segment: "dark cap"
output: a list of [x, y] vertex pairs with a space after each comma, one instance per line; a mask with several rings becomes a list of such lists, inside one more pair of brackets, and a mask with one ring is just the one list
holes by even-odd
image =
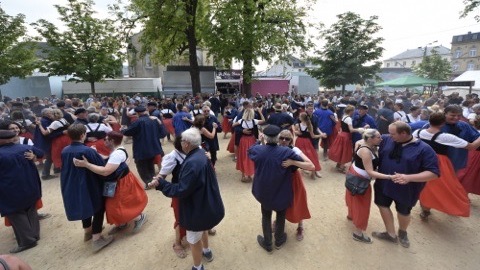
[[16, 132], [9, 130], [0, 130], [0, 139], [9, 139], [14, 138], [17, 134]]
[[76, 115], [87, 112], [85, 108], [79, 108], [75, 110], [74, 115]]
[[268, 125], [265, 129], [264, 127], [263, 132], [266, 136], [273, 137], [277, 136], [281, 131], [281, 130], [278, 126], [274, 125], [270, 124], [272, 125]]
[[362, 109], [367, 110], [370, 108], [366, 105], [359, 105], [358, 104], [357, 109]]
[[141, 112], [145, 112], [146, 110], [147, 109], [143, 106], [138, 106], [136, 107], [135, 107], [134, 111], [138, 113]]
[[153, 106], [157, 107], [157, 103], [155, 102], [149, 102], [148, 101], [147, 106]]
[[65, 107], [65, 105], [66, 105], [64, 101], [61, 101], [57, 102], [56, 106], [59, 107]]

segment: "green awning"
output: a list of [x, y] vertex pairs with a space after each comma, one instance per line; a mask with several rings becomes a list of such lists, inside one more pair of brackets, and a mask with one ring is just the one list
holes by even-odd
[[408, 75], [408, 76], [401, 77], [399, 78], [384, 82], [376, 84], [375, 83], [375, 87], [406, 87], [425, 86], [429, 86], [438, 84], [438, 80], [429, 79], [416, 76], [412, 75]]

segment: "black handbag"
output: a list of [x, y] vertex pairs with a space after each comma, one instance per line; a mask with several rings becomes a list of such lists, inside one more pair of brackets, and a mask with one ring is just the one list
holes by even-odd
[[351, 192], [353, 196], [358, 195], [356, 194], [361, 195], [365, 194], [365, 193], [368, 188], [370, 184], [370, 180], [365, 178], [354, 175], [350, 173], [347, 173], [346, 176], [345, 187]]

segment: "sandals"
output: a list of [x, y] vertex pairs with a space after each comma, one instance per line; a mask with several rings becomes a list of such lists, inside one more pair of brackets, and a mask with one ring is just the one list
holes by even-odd
[[250, 183], [254, 180], [249, 176], [245, 177], [242, 177], [241, 182], [246, 183]]
[[187, 257], [187, 254], [184, 248], [182, 247], [184, 246], [178, 245], [174, 243], [173, 245], [173, 249], [177, 257], [182, 258], [182, 259]]
[[208, 231], [208, 235], [212, 236], [216, 235], [216, 229], [209, 229]]
[[364, 243], [371, 244], [373, 242], [370, 237], [369, 237], [362, 233], [361, 235], [358, 235], [354, 233], [351, 235], [353, 236], [353, 240], [358, 241]]

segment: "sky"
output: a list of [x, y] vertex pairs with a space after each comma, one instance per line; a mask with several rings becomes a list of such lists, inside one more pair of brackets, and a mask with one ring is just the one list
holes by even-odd
[[[442, 45], [451, 49], [452, 36], [466, 34], [470, 32], [480, 32], [480, 24], [474, 20], [474, 15], [480, 15], [480, 8], [466, 18], [459, 19], [459, 15], [464, 7], [463, 0], [404, 0], [400, 1], [388, 0], [317, 0], [307, 20], [316, 23], [322, 22], [327, 28], [338, 20], [336, 15], [351, 11], [358, 14], [365, 20], [374, 15], [378, 16], [377, 22], [383, 29], [377, 34], [385, 39], [381, 46], [385, 49], [381, 60], [388, 59], [409, 49], [414, 49], [419, 47]], [[15, 15], [22, 12], [26, 17], [26, 21], [30, 23], [42, 19], [46, 19], [51, 22], [59, 24], [58, 15], [53, 5], [58, 4], [62, 5], [68, 2], [64, 0], [0, 0], [0, 5], [8, 15]], [[115, 2], [115, 0], [94, 0], [99, 16], [108, 16], [107, 5]], [[257, 70], [265, 69], [267, 63], [262, 62]], [[318, 39], [317, 44], [320, 50], [323, 45], [322, 41]]]

